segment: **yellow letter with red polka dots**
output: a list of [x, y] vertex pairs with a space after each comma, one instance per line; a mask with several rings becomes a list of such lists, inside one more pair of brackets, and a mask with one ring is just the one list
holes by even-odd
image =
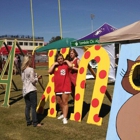
[[110, 60], [108, 54], [104, 48], [99, 45], [95, 45], [90, 48], [85, 52], [80, 61], [77, 78], [76, 84], [74, 109], [74, 113], [71, 114], [70, 120], [74, 120], [80, 122], [81, 122], [82, 112], [83, 100], [84, 96], [86, 73], [88, 65], [89, 62], [94, 59], [98, 63], [98, 67], [97, 72], [96, 79], [91, 100], [89, 113], [87, 123], [99, 125], [101, 125], [102, 121], [102, 119], [103, 118], [99, 117], [99, 114], [103, 100], [104, 96], [104, 94], [106, 91], [107, 86], [109, 69], [110, 65]]

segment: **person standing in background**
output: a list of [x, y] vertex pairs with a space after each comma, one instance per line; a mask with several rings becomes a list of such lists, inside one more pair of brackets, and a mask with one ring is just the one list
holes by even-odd
[[14, 71], [14, 75], [16, 75], [18, 70], [18, 56], [16, 55], [14, 59], [14, 64], [13, 69]]
[[17, 61], [18, 73], [21, 74], [21, 59], [19, 54], [17, 57], [18, 63]]
[[[41, 126], [40, 122], [39, 124], [38, 122], [36, 110], [37, 104], [37, 91], [36, 84], [41, 77], [41, 75], [37, 76], [37, 74], [35, 74], [34, 70], [31, 66], [32, 63], [31, 58], [30, 56], [24, 56], [21, 68], [22, 73], [21, 78], [22, 78], [23, 86], [22, 92], [25, 102], [25, 116], [27, 124], [27, 126], [32, 125], [32, 123], [34, 127], [39, 126]], [[32, 119], [31, 121], [30, 115], [30, 111], [32, 108]]]
[[75, 99], [75, 89], [77, 76], [78, 70], [80, 59], [78, 58], [78, 54], [75, 49], [70, 49], [68, 56], [69, 56], [68, 60], [71, 62], [72, 66], [72, 68], [69, 72], [69, 76], [71, 81], [72, 95], [73, 99]]

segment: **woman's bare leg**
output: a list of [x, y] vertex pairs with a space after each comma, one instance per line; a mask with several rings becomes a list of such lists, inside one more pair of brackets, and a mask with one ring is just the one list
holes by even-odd
[[62, 96], [63, 108], [63, 112], [64, 118], [67, 118], [68, 110], [68, 106], [69, 94], [64, 94], [63, 92]]

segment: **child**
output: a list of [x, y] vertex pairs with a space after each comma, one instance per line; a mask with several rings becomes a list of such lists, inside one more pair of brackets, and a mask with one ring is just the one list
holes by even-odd
[[49, 74], [54, 74], [54, 89], [56, 96], [57, 103], [58, 103], [61, 109], [63, 114], [62, 115], [58, 117], [58, 119], [62, 119], [63, 117], [63, 124], [67, 124], [68, 123], [67, 119], [68, 109], [68, 104], [69, 94], [71, 94], [71, 84], [69, 76], [69, 68], [73, 67], [72, 66], [72, 65], [68, 60], [64, 60], [64, 58], [62, 54], [59, 53], [56, 55], [55, 62], [48, 70]]

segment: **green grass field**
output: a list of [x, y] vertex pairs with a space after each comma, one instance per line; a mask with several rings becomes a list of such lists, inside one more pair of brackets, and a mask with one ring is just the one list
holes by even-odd
[[[42, 114], [39, 114], [39, 118], [42, 123], [44, 123], [45, 124], [40, 127], [26, 126], [26, 124], [24, 112], [25, 105], [21, 90], [22, 90], [22, 84], [20, 75], [15, 75], [14, 74], [13, 79], [19, 90], [15, 91], [14, 87], [12, 84], [9, 102], [10, 106], [8, 108], [0, 106], [0, 140], [56, 140], [105, 140], [107, 130], [110, 111], [111, 104], [107, 97], [105, 96], [100, 113], [100, 114], [103, 118], [103, 122], [101, 126], [92, 125], [86, 123], [88, 115], [89, 107], [90, 102], [95, 80], [87, 80], [83, 107], [83, 118], [81, 122], [77, 122], [69, 120], [68, 119], [68, 124], [64, 125], [63, 125], [61, 120], [57, 120], [56, 118], [52, 118], [47, 116], [46, 113]], [[46, 87], [48, 82], [47, 69], [37, 68], [35, 71], [39, 74], [43, 75], [43, 80], [42, 78], [41, 82], [45, 88]], [[43, 91], [40, 85], [38, 83], [37, 87], [38, 91], [38, 102], [41, 97], [43, 93]], [[0, 104], [2, 105], [4, 98], [4, 90], [0, 88]], [[114, 85], [112, 84], [108, 84], [108, 88], [107, 89], [111, 96], [112, 96]], [[73, 108], [73, 104], [69, 104], [69, 114]], [[46, 111], [49, 107], [47, 102], [45, 106]], [[68, 100], [71, 100], [71, 96], [70, 99]]]

